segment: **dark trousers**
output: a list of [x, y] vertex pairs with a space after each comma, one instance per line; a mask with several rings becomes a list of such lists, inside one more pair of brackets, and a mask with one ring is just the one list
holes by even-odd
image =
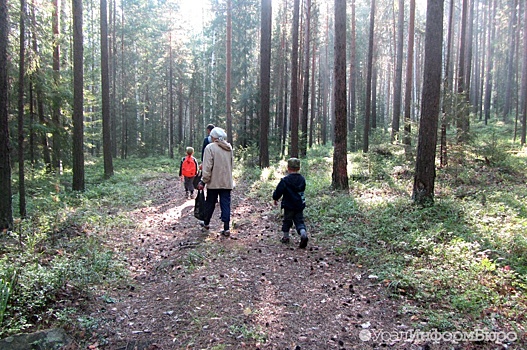
[[303, 209], [299, 210], [295, 210], [286, 208], [284, 208], [284, 215], [283, 219], [282, 232], [289, 232], [290, 228], [294, 225], [297, 232], [300, 233], [300, 229], [307, 229], [304, 222]]
[[211, 219], [215, 209], [215, 205], [219, 196], [220, 200], [221, 220], [224, 224], [224, 229], [227, 230], [229, 229], [230, 216], [231, 198], [231, 189], [207, 189], [207, 194], [205, 204], [205, 213], [204, 224], [209, 225]]

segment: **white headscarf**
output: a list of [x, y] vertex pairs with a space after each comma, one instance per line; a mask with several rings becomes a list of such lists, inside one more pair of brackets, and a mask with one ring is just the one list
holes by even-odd
[[219, 141], [224, 141], [227, 137], [227, 135], [225, 131], [222, 128], [216, 127], [211, 130], [210, 135], [211, 136], [214, 138], [221, 140]]

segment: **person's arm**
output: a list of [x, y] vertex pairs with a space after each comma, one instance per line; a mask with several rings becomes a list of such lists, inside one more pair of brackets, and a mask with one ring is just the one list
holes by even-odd
[[203, 162], [202, 165], [202, 178], [201, 183], [206, 184], [210, 182], [212, 174], [213, 162], [213, 160], [212, 145], [205, 147]]
[[281, 198], [284, 192], [285, 188], [285, 182], [282, 180], [280, 180], [280, 181], [272, 195], [273, 200], [276, 202]]
[[196, 176], [199, 172], [199, 167], [198, 162], [196, 158], [194, 158], [194, 160], [196, 168]]
[[184, 159], [185, 158], [183, 158], [180, 163], [179, 170], [179, 177], [183, 176], [182, 175], [182, 166]]

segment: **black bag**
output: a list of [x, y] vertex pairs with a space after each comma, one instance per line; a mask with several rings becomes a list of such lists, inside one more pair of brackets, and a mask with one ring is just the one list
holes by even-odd
[[195, 199], [194, 216], [199, 220], [203, 221], [205, 216], [205, 200], [204, 191], [200, 190], [198, 190], [197, 195]]
[[200, 182], [202, 177], [202, 174], [201, 169], [196, 175], [193, 180], [193, 186], [196, 190], [198, 188], [199, 182]]

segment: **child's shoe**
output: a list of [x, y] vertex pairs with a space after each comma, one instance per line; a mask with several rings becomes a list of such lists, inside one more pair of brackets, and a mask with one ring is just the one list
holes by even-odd
[[208, 231], [210, 227], [208, 226], [210, 225], [206, 225], [205, 226], [204, 221], [199, 221], [199, 225], [201, 226], [201, 231], [206, 232], [204, 231]]
[[225, 237], [229, 237], [230, 235], [230, 230], [223, 230], [219, 232], [221, 233], [220, 234]]
[[290, 238], [285, 236], [284, 235], [281, 239], [281, 243], [288, 244], [290, 242]]
[[305, 229], [301, 229], [300, 232], [301, 237], [300, 241], [299, 248], [303, 248], [302, 249], [307, 247], [308, 240], [307, 233]]

